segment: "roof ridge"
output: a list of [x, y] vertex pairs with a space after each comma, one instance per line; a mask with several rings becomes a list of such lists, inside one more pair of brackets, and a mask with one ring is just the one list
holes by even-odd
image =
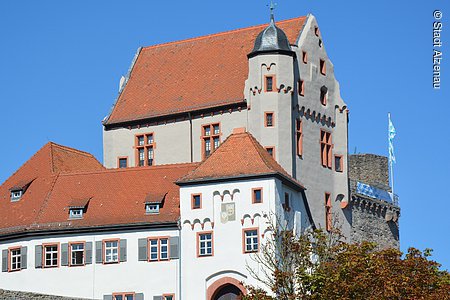
[[95, 157], [94, 155], [86, 151], [81, 150], [71, 147], [55, 143], [56, 142], [49, 142], [49, 144], [53, 147], [51, 148], [55, 147], [59, 148], [62, 150], [73, 152], [86, 156]]
[[[213, 37], [225, 35], [250, 30], [252, 30], [256, 28], [266, 26], [267, 24], [265, 23], [263, 24], [255, 25], [243, 28], [239, 28], [225, 31], [201, 36], [184, 39], [181, 40], [157, 44], [148, 46], [142, 48], [142, 52], [147, 50], [166, 46], [175, 45], [188, 42], [200, 40]], [[300, 16], [302, 17], [297, 17], [289, 19], [278, 21], [275, 23], [280, 24], [281, 24], [294, 21], [294, 20], [298, 20], [303, 19], [308, 17], [306, 16]]]
[[65, 176], [63, 177], [69, 176], [84, 175], [88, 175], [119, 172], [121, 173], [126, 172], [130, 172], [137, 171], [135, 172], [144, 171], [158, 169], [172, 169], [178, 167], [182, 167], [197, 166], [200, 164], [195, 162], [194, 162], [192, 163], [181, 163], [167, 164], [151, 166], [132, 167], [122, 168], [112, 168], [100, 170], [90, 171], [65, 172], [60, 172], [60, 176]]

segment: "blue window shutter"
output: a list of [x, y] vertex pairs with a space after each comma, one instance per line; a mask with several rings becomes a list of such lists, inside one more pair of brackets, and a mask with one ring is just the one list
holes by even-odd
[[86, 242], [85, 245], [85, 264], [92, 264], [92, 242]]
[[164, 300], [163, 297], [164, 296], [155, 296], [154, 295], [153, 300]]
[[96, 262], [97, 264], [101, 264], [103, 262], [102, 251], [102, 241], [96, 241], [96, 250], [95, 248], [96, 254]]
[[144, 300], [144, 294], [142, 293], [136, 293], [135, 296], [135, 300]]
[[42, 245], [36, 245], [35, 248], [35, 268], [42, 268]]
[[23, 247], [21, 247], [21, 269], [27, 269], [27, 247], [25, 246]]
[[103, 298], [103, 300], [112, 300], [113, 299], [112, 295], [104, 295]]
[[147, 261], [148, 259], [148, 240], [145, 238], [138, 240], [138, 260], [141, 261]]
[[125, 239], [121, 239], [120, 242], [120, 262], [126, 262], [127, 260], [127, 240]]
[[2, 272], [7, 272], [8, 270], [8, 250], [4, 249], [6, 250], [2, 250]]
[[173, 237], [170, 237], [169, 243], [170, 249], [170, 259], [178, 259], [180, 254], [179, 251], [180, 253], [179, 237], [177, 236]]
[[69, 258], [68, 257], [69, 253], [68, 245], [67, 243], [63, 243], [62, 245], [61, 243], [61, 265], [64, 266], [68, 266], [68, 262]]

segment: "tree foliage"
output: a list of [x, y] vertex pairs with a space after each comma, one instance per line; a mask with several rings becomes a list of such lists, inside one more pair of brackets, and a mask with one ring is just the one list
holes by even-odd
[[295, 236], [291, 230], [278, 230], [272, 227], [273, 236], [261, 247], [261, 251], [252, 258], [262, 266], [258, 271], [249, 269], [253, 277], [263, 285], [270, 289], [273, 293], [266, 293], [263, 289], [252, 286], [247, 286], [249, 293], [243, 297], [244, 300], [295, 299], [307, 300], [360, 299], [376, 300], [393, 299], [450, 299], [450, 274], [446, 271], [441, 271], [437, 262], [430, 260], [431, 250], [420, 251], [411, 247], [405, 255], [397, 249], [377, 249], [375, 243], [365, 242], [353, 244], [345, 243], [338, 229], [328, 233], [318, 230], [311, 231], [301, 236]]

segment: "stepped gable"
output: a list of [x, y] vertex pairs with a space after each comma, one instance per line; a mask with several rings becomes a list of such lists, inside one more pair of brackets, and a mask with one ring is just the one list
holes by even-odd
[[[164, 116], [241, 103], [244, 107], [244, 87], [248, 74], [248, 62], [247, 55], [252, 51], [256, 37], [268, 24], [256, 26], [180, 41], [147, 47], [141, 50], [132, 70], [128, 81], [121, 93], [110, 115], [104, 122], [106, 126], [115, 124]], [[295, 44], [306, 20], [306, 16], [277, 22], [277, 26], [283, 30], [291, 44]]]
[[250, 133], [246, 132], [242, 129], [235, 130], [233, 134], [228, 137], [217, 149], [192, 172], [180, 179], [177, 183], [182, 184], [187, 184], [195, 182], [199, 182], [233, 178], [241, 178], [258, 176], [273, 175], [279, 176], [293, 185], [298, 189], [305, 189], [302, 184], [288, 174], [262, 146], [258, 142]]
[[[104, 168], [91, 154], [74, 149], [49, 142], [37, 152], [0, 186], [0, 230], [7, 228], [15, 230], [19, 230], [33, 223], [39, 213], [42, 206], [50, 192], [54, 183], [60, 172], [66, 172], [88, 170], [103, 170]], [[25, 192], [19, 201], [15, 202], [10, 201], [11, 189], [17, 189], [24, 188]]]

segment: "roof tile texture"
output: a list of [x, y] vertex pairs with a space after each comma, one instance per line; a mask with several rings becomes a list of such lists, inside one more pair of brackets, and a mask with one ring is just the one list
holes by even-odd
[[[138, 120], [237, 103], [244, 102], [244, 85], [248, 75], [248, 64], [247, 55], [251, 52], [256, 36], [268, 25], [260, 25], [252, 27], [175, 42], [143, 48], [134, 66], [128, 82], [118, 99], [106, 125]], [[300, 17], [294, 19], [277, 22], [277, 26], [284, 30], [291, 44], [295, 43], [307, 17]]]

